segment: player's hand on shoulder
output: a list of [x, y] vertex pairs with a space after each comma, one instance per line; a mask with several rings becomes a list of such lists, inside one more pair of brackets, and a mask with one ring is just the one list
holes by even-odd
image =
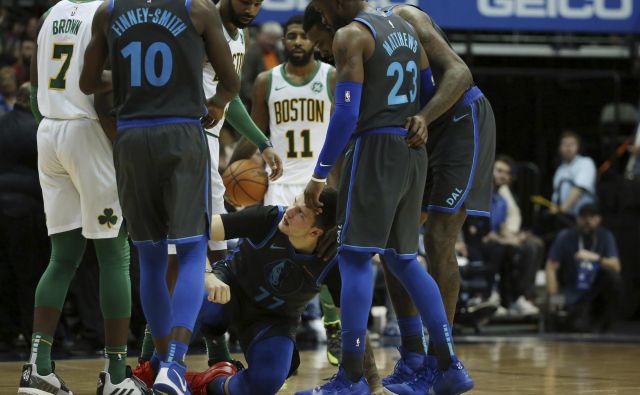
[[208, 301], [220, 304], [225, 304], [229, 302], [231, 298], [230, 287], [225, 283], [216, 277], [215, 273], [207, 273], [205, 279], [205, 288], [208, 294]]
[[283, 173], [283, 167], [281, 159], [272, 147], [268, 147], [262, 151], [261, 155], [264, 160], [271, 170], [271, 174], [269, 176], [269, 181], [274, 181], [281, 177]]
[[426, 120], [420, 115], [415, 115], [406, 119], [405, 128], [408, 130], [407, 141], [410, 147], [415, 148], [420, 146], [426, 144], [428, 137], [428, 130]]

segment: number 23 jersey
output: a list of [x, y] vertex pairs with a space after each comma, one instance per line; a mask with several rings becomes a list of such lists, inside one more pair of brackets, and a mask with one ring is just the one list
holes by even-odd
[[294, 83], [286, 73], [286, 64], [282, 64], [270, 70], [267, 103], [269, 111], [269, 124], [270, 138], [275, 150], [283, 161], [284, 174], [274, 184], [305, 184], [311, 176], [318, 156], [324, 144], [331, 114], [332, 100], [331, 88], [329, 82], [329, 78], [334, 71], [334, 67], [316, 60], [316, 67], [307, 79], [301, 83]]

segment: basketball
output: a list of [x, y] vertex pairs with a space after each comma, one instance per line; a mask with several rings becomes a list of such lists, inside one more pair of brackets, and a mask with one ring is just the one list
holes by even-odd
[[228, 166], [223, 175], [223, 182], [226, 189], [225, 196], [228, 202], [235, 206], [248, 206], [253, 205], [259, 202], [263, 199], [268, 187], [268, 176], [266, 171], [254, 161], [247, 159], [237, 161]]

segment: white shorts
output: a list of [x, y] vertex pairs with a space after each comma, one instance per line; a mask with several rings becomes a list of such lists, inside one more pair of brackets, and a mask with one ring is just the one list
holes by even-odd
[[[224, 204], [224, 197], [225, 189], [222, 178], [218, 170], [220, 146], [219, 139], [207, 134], [207, 137], [210, 154], [211, 171], [211, 181], [210, 186], [212, 198], [211, 200], [212, 204], [210, 212], [212, 216], [227, 213]], [[226, 250], [227, 246], [225, 241], [217, 241], [209, 240], [208, 243], [210, 251], [215, 251]], [[176, 251], [175, 246], [170, 244], [168, 247], [169, 254], [175, 255]]]
[[264, 198], [264, 205], [270, 205], [291, 206], [293, 203], [295, 198], [303, 193], [306, 186], [306, 184], [280, 184], [276, 183], [271, 185], [270, 183]]
[[49, 235], [60, 233], [80, 228], [84, 237], [90, 239], [114, 238], [118, 235], [123, 219], [117, 191], [115, 171], [113, 161], [112, 145], [97, 120], [86, 119], [56, 120], [44, 118], [39, 125], [37, 136], [39, 177], [42, 190], [48, 231]]

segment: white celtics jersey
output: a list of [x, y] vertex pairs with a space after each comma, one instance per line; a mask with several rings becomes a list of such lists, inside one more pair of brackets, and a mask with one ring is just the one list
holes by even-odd
[[334, 67], [316, 60], [316, 68], [305, 82], [298, 84], [291, 81], [286, 74], [285, 64], [279, 65], [270, 71], [270, 86], [268, 92], [267, 103], [269, 110], [269, 122], [270, 138], [276, 152], [283, 160], [283, 176], [274, 183], [279, 184], [305, 184], [312, 175], [317, 158], [324, 144], [331, 114], [332, 98], [329, 82], [329, 76]]
[[[223, 26], [223, 31], [225, 38], [228, 43], [233, 58], [233, 62], [237, 73], [240, 75], [242, 69], [245, 53], [245, 33], [243, 29], [238, 29], [235, 37], [232, 37]], [[206, 62], [203, 69], [203, 84], [205, 96], [208, 99], [215, 95], [218, 83], [218, 78], [212, 66], [209, 62]], [[206, 130], [209, 133], [218, 136], [224, 122], [224, 117], [214, 128]]]
[[84, 61], [84, 52], [91, 38], [91, 29], [93, 17], [97, 8], [101, 5], [102, 1], [78, 2], [62, 0], [51, 9], [42, 26], [37, 39], [38, 48], [37, 57], [38, 79], [38, 104], [41, 114], [45, 117], [55, 119], [73, 119], [84, 118], [97, 119], [93, 101], [93, 95], [87, 96], [79, 89], [79, 80]]

